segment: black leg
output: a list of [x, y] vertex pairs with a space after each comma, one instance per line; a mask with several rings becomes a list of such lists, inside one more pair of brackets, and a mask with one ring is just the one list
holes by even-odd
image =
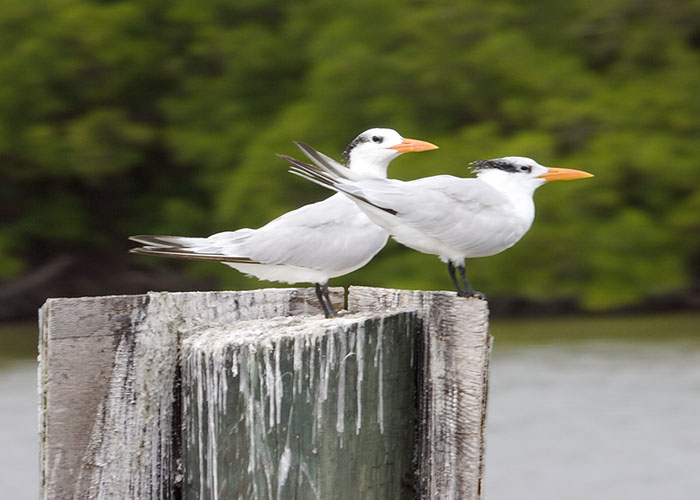
[[322, 309], [326, 318], [336, 317], [338, 315], [334, 309], [328, 294], [328, 287], [326, 282], [323, 286], [316, 282], [315, 287], [316, 294]]
[[464, 296], [472, 297], [476, 297], [482, 300], [485, 300], [485, 296], [483, 293], [473, 290], [466, 275], [465, 267], [464, 264], [461, 264], [456, 267], [459, 271], [464, 287]]
[[328, 284], [327, 282], [322, 285], [322, 291], [325, 298], [328, 312], [326, 317], [337, 317], [338, 315], [335, 310], [329, 295]]
[[485, 296], [480, 292], [473, 290], [466, 275], [464, 264], [460, 264], [456, 267], [459, 271], [462, 282], [462, 286], [456, 276], [454, 263], [448, 260], [448, 271], [456, 289], [458, 297], [474, 297], [485, 300]]
[[329, 313], [327, 307], [325, 303], [323, 294], [322, 289], [320, 284], [316, 283], [315, 285], [315, 289], [318, 300], [323, 311], [325, 316], [328, 318], [329, 317]]
[[451, 278], [456, 289], [457, 295], [460, 296], [465, 296], [465, 291], [463, 290], [462, 289], [458, 280], [455, 273], [455, 269], [454, 265], [452, 261], [448, 261], [448, 271]]

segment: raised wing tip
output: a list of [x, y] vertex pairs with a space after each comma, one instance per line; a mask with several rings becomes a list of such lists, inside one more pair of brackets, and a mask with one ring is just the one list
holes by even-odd
[[311, 152], [315, 153], [316, 152], [315, 148], [305, 143], [297, 141], [294, 141], [294, 143], [298, 148], [304, 152]]
[[286, 161], [296, 167], [300, 167], [309, 169], [313, 169], [317, 170], [317, 168], [312, 165], [309, 164], [297, 159], [296, 158], [285, 155], [277, 155], [279, 156]]

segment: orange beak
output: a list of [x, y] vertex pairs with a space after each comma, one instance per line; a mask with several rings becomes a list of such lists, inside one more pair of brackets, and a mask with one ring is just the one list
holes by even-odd
[[389, 147], [389, 149], [394, 149], [400, 153], [411, 152], [417, 152], [431, 150], [436, 149], [439, 147], [429, 142], [419, 140], [404, 138], [402, 142], [398, 145]]
[[544, 178], [546, 182], [563, 180], [571, 180], [575, 179], [593, 177], [593, 174], [588, 173], [583, 171], [571, 169], [549, 167], [547, 172], [537, 177]]

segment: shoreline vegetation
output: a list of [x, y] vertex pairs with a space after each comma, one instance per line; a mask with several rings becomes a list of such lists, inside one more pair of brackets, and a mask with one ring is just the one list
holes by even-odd
[[[650, 297], [673, 297], [700, 310], [700, 99], [700, 9], [696, 3], [664, 0], [604, 2], [543, 0], [535, 4], [509, 0], [492, 4], [476, 0], [411, 4], [358, 0], [342, 3], [312, 0], [300, 4], [278, 1], [190, 3], [0, 0], [1, 70], [0, 93], [0, 318], [31, 317], [46, 297], [141, 293], [146, 290], [251, 289], [269, 286], [213, 264], [165, 264], [127, 254], [129, 234], [153, 234], [199, 236], [245, 227], [257, 227], [292, 209], [327, 197], [327, 192], [287, 173], [287, 166], [275, 153], [297, 155], [293, 141], [302, 141], [339, 160], [348, 140], [369, 127], [389, 127], [440, 146], [435, 152], [396, 159], [388, 175], [405, 180], [440, 174], [468, 176], [470, 161], [514, 155], [534, 157], [544, 165], [591, 171], [595, 180], [538, 190], [536, 223], [519, 244], [500, 255], [466, 262], [474, 288], [485, 292], [498, 316], [500, 297], [526, 297], [527, 307], [513, 309], [519, 300], [502, 300], [504, 313], [538, 309], [532, 300], [553, 299], [541, 312], [571, 312], [571, 299], [581, 310], [598, 311], [656, 303]], [[405, 289], [440, 290], [452, 286], [441, 262], [391, 242], [371, 263], [334, 286], [357, 284]]]

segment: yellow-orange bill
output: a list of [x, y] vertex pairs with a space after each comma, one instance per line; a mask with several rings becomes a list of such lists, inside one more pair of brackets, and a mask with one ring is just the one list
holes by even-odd
[[547, 172], [538, 177], [543, 178], [548, 182], [552, 181], [565, 180], [569, 180], [592, 177], [594, 175], [587, 172], [572, 169], [560, 168], [549, 167]]
[[403, 142], [395, 146], [391, 146], [389, 149], [393, 149], [401, 153], [410, 152], [417, 152], [438, 149], [438, 146], [428, 142], [414, 139], [403, 138]]

